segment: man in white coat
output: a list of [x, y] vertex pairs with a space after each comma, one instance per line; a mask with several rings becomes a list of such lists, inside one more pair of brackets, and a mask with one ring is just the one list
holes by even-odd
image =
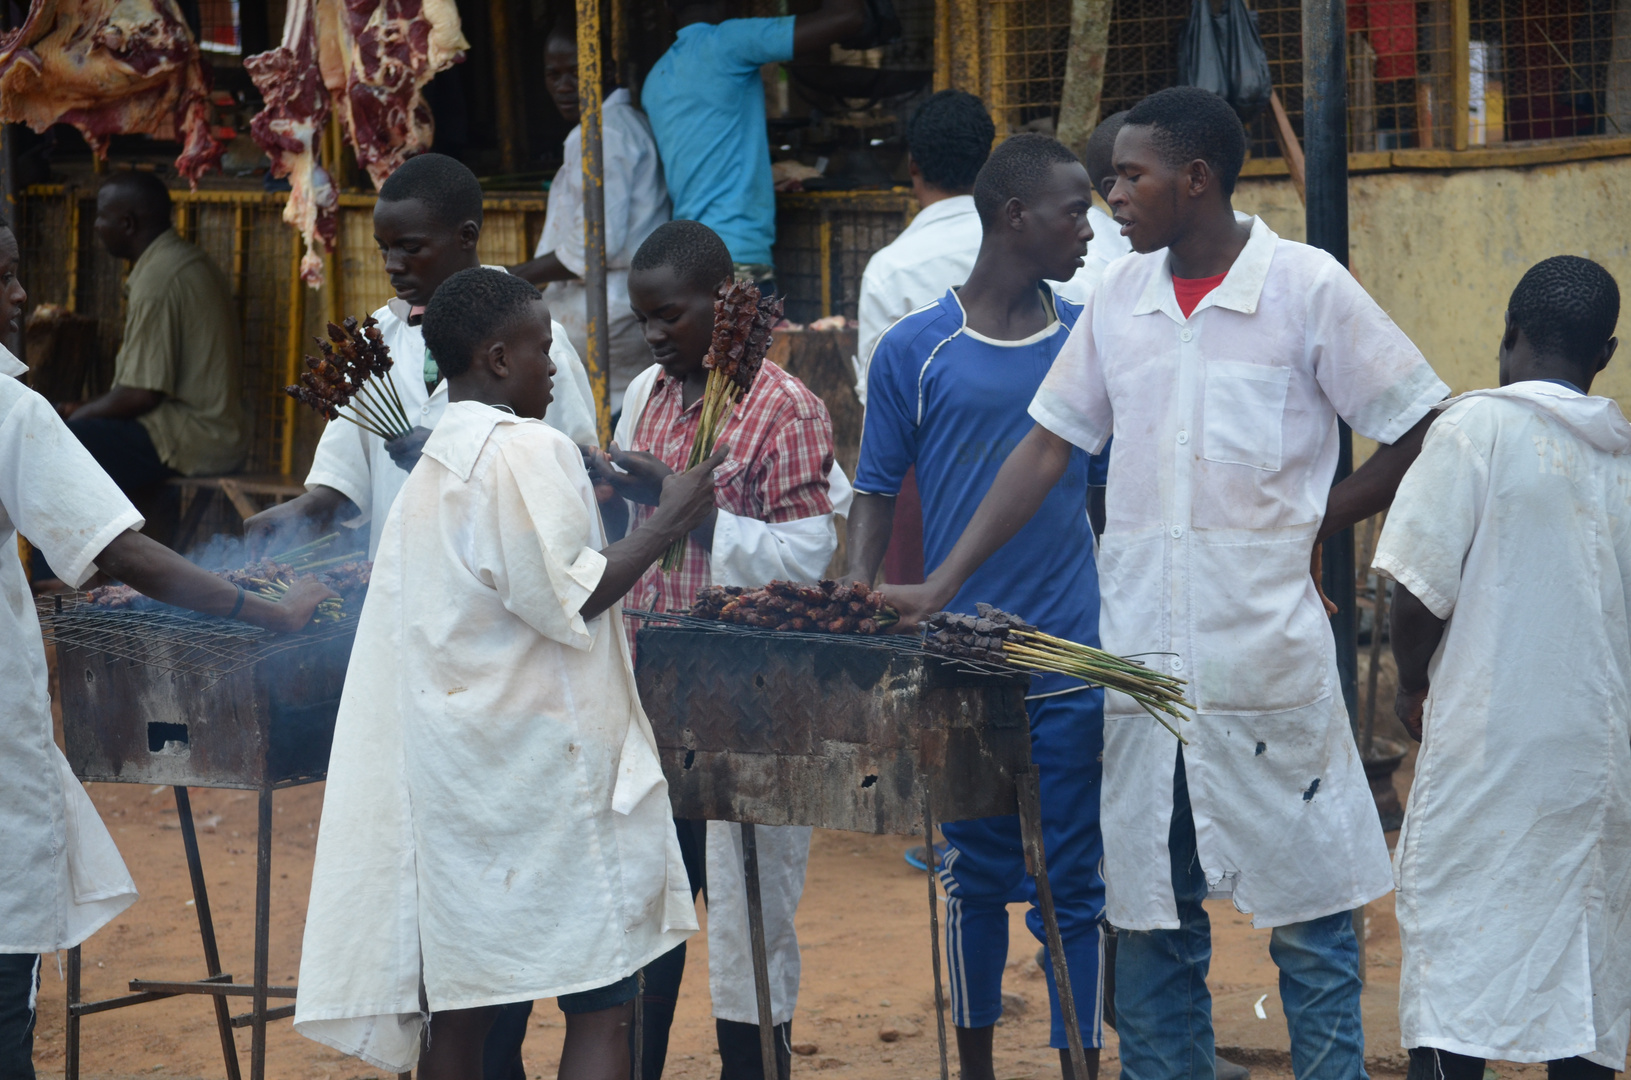
[[[389, 442], [346, 421], [330, 422], [321, 436], [302, 496], [249, 518], [244, 525], [252, 557], [300, 544], [328, 530], [337, 519], [350, 527], [369, 526], [369, 557], [375, 552], [384, 519], [448, 402], [447, 388], [425, 347], [420, 320], [438, 286], [457, 271], [479, 265], [477, 251], [483, 215], [481, 186], [472, 172], [456, 159], [438, 154], [422, 154], [409, 159], [382, 184], [374, 212], [375, 236], [396, 297], [374, 314], [394, 362], [389, 376], [408, 413], [412, 433]], [[578, 443], [598, 441], [589, 379], [564, 329], [555, 330], [550, 354], [560, 373], [547, 422]]]
[[[1276, 237], [1261, 221], [1237, 222], [1230, 199], [1245, 153], [1245, 134], [1233, 109], [1210, 91], [1182, 86], [1158, 92], [1131, 110], [1117, 139], [1111, 204], [1136, 252], [1111, 264], [1030, 406], [1035, 426], [1012, 453], [952, 553], [922, 586], [887, 589], [907, 625], [931, 612], [1028, 520], [1067, 466], [1072, 446], [1096, 453], [1114, 436], [1099, 561], [1102, 642], [1114, 654], [1161, 657], [1168, 672], [1185, 680], [1197, 711], [1183, 747], [1124, 695], [1106, 694], [1102, 810], [1108, 919], [1117, 928], [1116, 1009], [1123, 1077], [1148, 1080], [1213, 1075], [1207, 895], [1225, 895], [1271, 934], [1296, 1074], [1305, 1078], [1352, 1078], [1364, 1074], [1358, 953], [1350, 911], [1391, 889], [1387, 850], [1341, 699], [1332, 632], [1308, 568], [1316, 542], [1386, 507], [1447, 389], [1406, 336], [1327, 253]], [[1339, 417], [1382, 446], [1355, 474], [1334, 487]]]
[[[0, 1075], [9, 1080], [31, 1080], [35, 999], [41, 953], [76, 947], [137, 900], [136, 888], [106, 827], [54, 741], [46, 656], [29, 584], [16, 553], [19, 532], [44, 553], [64, 583], [78, 588], [99, 571], [166, 602], [283, 631], [300, 630], [330, 591], [308, 578], [276, 605], [200, 569], [138, 532], [142, 517], [45, 400], [18, 380], [28, 367], [0, 345], [0, 553], [0, 778], [0, 992]], [[12, 230], [0, 222], [0, 328], [18, 333], [27, 296], [18, 280], [19, 250]]]
[[[671, 204], [663, 177], [661, 161], [649, 123], [627, 88], [615, 87], [605, 94], [602, 106], [602, 145], [610, 403], [617, 410], [632, 379], [649, 364], [649, 354], [638, 324], [629, 308], [627, 286], [630, 258], [651, 231], [671, 218]], [[543, 81], [559, 113], [573, 126], [564, 143], [563, 162], [549, 189], [547, 214], [532, 260], [511, 268], [511, 272], [541, 286], [553, 318], [563, 326], [579, 356], [586, 352], [587, 330], [584, 241], [585, 235], [577, 45], [570, 7], [564, 7], [563, 17], [548, 35], [543, 60]]]
[[562, 1080], [625, 1080], [629, 1067], [628, 1038], [639, 969], [697, 928], [653, 734], [638, 697], [618, 600], [667, 547], [712, 511], [714, 470], [729, 448], [664, 483], [658, 508], [630, 535], [608, 547], [579, 447], [541, 421], [551, 396], [549, 311], [532, 286], [497, 269], [460, 271], [439, 289], [426, 312], [426, 339], [445, 367], [452, 401], [386, 519], [339, 709], [305, 931], [295, 1025], [302, 1034], [395, 1073], [418, 1066], [420, 1080], [467, 1080], [482, 1073], [484, 1039], [501, 1005], [553, 997], [566, 1016]]
[[1444, 407], [1401, 486], [1379, 543], [1374, 567], [1396, 582], [1392, 642], [1399, 669], [1399, 715], [1423, 745], [1395, 859], [1401, 940], [1400, 1028], [1413, 1080], [1482, 1080], [1486, 1059], [1547, 1063], [1551, 1080], [1608, 1080], [1625, 1065], [1631, 1018], [1631, 505], [1631, 425], [1611, 398], [1587, 395], [1614, 352], [1620, 292], [1610, 273], [1588, 259], [1559, 255], [1529, 269], [1511, 295], [1499, 352], [1499, 388], [1466, 393]]

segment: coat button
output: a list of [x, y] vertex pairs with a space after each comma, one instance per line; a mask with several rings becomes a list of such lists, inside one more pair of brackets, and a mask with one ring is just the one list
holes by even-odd
[[1183, 527], [1179, 525], [1173, 525], [1170, 530], [1170, 535], [1175, 539], [1181, 538], [1183, 534]]
[[1178, 431], [1176, 438], [1177, 443], [1181, 445], [1187, 444], [1189, 440], [1189, 436], [1187, 431]]
[[1192, 329], [1185, 327], [1181, 332], [1180, 337], [1183, 342], [1190, 342], [1193, 338], [1193, 333]]
[[1173, 657], [1171, 664], [1172, 670], [1175, 672], [1181, 672], [1184, 668], [1184, 662], [1182, 657]]

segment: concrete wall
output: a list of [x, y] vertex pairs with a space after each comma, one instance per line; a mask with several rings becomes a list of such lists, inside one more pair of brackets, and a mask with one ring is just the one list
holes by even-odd
[[[1353, 267], [1363, 284], [1416, 344], [1455, 393], [1497, 384], [1496, 355], [1507, 298], [1523, 273], [1536, 262], [1557, 254], [1576, 254], [1602, 263], [1619, 281], [1624, 301], [1618, 335], [1631, 338], [1631, 157], [1526, 168], [1360, 174], [1350, 178], [1350, 230]], [[1303, 209], [1288, 179], [1241, 179], [1235, 198], [1236, 209], [1260, 215], [1280, 236], [1301, 241], [1305, 237]], [[1631, 353], [1623, 349], [1592, 389], [1617, 398], [1631, 416]]]

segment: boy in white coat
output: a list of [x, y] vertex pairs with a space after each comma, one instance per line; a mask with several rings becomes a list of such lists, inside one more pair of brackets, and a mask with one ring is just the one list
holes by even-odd
[[1486, 1058], [1547, 1063], [1552, 1080], [1607, 1080], [1625, 1064], [1631, 1020], [1631, 505], [1631, 428], [1614, 399], [1587, 395], [1614, 352], [1620, 292], [1609, 272], [1587, 259], [1560, 255], [1529, 269], [1512, 294], [1499, 354], [1501, 388], [1467, 393], [1444, 405], [1398, 492], [1378, 548], [1374, 567], [1396, 582], [1392, 640], [1399, 671], [1398, 715], [1423, 745], [1395, 862], [1401, 940], [1400, 1028], [1413, 1080], [1482, 1080]]
[[638, 699], [617, 601], [673, 540], [688, 533], [713, 507], [713, 472], [729, 449], [665, 482], [656, 511], [625, 539], [605, 547], [593, 491], [576, 445], [540, 420], [551, 399], [551, 319], [533, 287], [500, 271], [475, 267], [444, 282], [425, 312], [426, 339], [449, 379], [449, 405], [385, 522], [336, 726], [304, 941], [297, 1031], [394, 1073], [419, 1065], [420, 1080], [463, 1079], [481, 1072], [483, 1041], [500, 1004], [555, 996], [568, 1020], [560, 1075], [568, 1080], [626, 1080], [635, 972], [697, 928], [652, 734]]

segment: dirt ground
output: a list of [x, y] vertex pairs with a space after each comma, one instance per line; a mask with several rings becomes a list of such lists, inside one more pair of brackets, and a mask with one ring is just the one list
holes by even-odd
[[[926, 1080], [938, 1075], [925, 879], [901, 860], [908, 838], [817, 832], [798, 924], [803, 953], [803, 983], [792, 1039], [800, 1048], [794, 1072], [832, 1072], [833, 1079]], [[142, 899], [83, 946], [85, 996], [94, 1000], [124, 993], [129, 978], [188, 979], [203, 977], [203, 964], [172, 790], [164, 787], [92, 784], [89, 791], [125, 856]], [[224, 1075], [220, 1044], [207, 1000], [189, 996], [86, 1017], [82, 1025], [83, 1075], [89, 1078], [212, 1078]], [[1249, 1064], [1261, 1080], [1290, 1078], [1286, 1036], [1267, 939], [1227, 903], [1213, 902], [1214, 952], [1211, 977], [1219, 1049]], [[224, 967], [246, 983], [251, 975], [256, 803], [253, 793], [195, 789], [193, 807]], [[273, 983], [295, 982], [323, 784], [280, 791], [275, 800], [271, 946]], [[1057, 1054], [1048, 1048], [1047, 994], [1021, 908], [1014, 907], [1006, 993], [1007, 1013], [996, 1035], [998, 1080], [1058, 1077]], [[1368, 909], [1366, 1020], [1369, 1065], [1376, 1075], [1403, 1072], [1396, 1017], [1399, 947], [1390, 896]], [[719, 1075], [708, 998], [705, 936], [693, 938], [666, 1074], [674, 1080], [712, 1080]], [[300, 1036], [286, 1019], [269, 1028], [268, 1076], [280, 1080], [343, 1080], [384, 1075]], [[43, 1077], [61, 1077], [64, 1065], [64, 984], [50, 956], [42, 980], [35, 1060]], [[530, 1077], [554, 1078], [564, 1029], [559, 1011], [545, 1001], [535, 1009], [524, 1055]], [[1499, 1077], [1541, 1077], [1544, 1069], [1493, 1064]], [[1103, 1076], [1118, 1076], [1114, 1033], [1107, 1033]], [[243, 1028], [236, 1036], [246, 1076], [250, 1033]], [[1400, 794], [1407, 792], [1413, 755], [1397, 779]]]

